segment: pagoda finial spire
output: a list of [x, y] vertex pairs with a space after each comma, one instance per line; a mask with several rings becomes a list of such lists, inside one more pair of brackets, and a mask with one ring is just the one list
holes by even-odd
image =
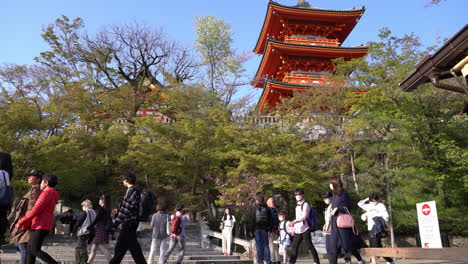
[[310, 6], [309, 2], [305, 0], [298, 0], [297, 8], [298, 7], [302, 7], [309, 8]]

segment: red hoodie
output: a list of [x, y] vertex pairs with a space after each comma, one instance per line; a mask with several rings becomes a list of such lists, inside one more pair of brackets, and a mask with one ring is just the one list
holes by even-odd
[[37, 230], [39, 229], [44, 230], [51, 230], [53, 225], [53, 215], [55, 208], [60, 196], [58, 192], [54, 188], [48, 187], [46, 190], [42, 191], [39, 197], [31, 211], [18, 222], [19, 227], [26, 229]]

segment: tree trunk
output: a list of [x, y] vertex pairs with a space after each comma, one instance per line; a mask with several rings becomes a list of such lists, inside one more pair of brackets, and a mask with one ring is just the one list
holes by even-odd
[[359, 193], [359, 189], [357, 181], [355, 168], [354, 159], [354, 152], [351, 151], [350, 155], [350, 159], [352, 172], [353, 179], [356, 192]]
[[387, 176], [385, 177], [387, 188], [387, 201], [389, 209], [389, 213], [390, 231], [390, 237], [391, 247], [394, 248], [395, 246], [395, 241], [393, 225], [392, 208], [392, 196], [391, 179], [388, 175], [388, 173], [390, 173], [389, 167], [389, 163], [388, 158], [385, 158], [385, 165]]

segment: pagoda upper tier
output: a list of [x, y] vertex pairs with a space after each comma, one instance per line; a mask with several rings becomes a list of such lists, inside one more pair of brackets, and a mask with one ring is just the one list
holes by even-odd
[[[269, 39], [274, 39], [282, 42], [299, 43], [299, 44], [329, 46], [340, 46], [351, 32], [365, 11], [365, 7], [342, 10], [322, 9], [309, 6], [285, 6], [270, 0], [262, 29], [253, 52], [259, 55], [263, 53]], [[308, 38], [300, 38], [300, 36], [314, 36], [314, 39]]]

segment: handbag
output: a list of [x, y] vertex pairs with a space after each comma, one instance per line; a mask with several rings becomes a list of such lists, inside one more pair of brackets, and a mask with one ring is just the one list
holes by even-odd
[[345, 209], [346, 213], [340, 213], [338, 217], [337, 218], [337, 227], [340, 228], [353, 228], [355, 224], [354, 220], [352, 216], [349, 212], [349, 211], [345, 206]]
[[354, 219], [347, 208], [345, 206], [344, 208], [346, 212], [347, 213], [340, 213], [338, 217], [337, 218], [337, 227], [340, 228], [351, 228], [353, 229], [353, 233], [357, 235], [357, 231], [355, 227], [355, 223]]
[[224, 221], [221, 222], [219, 227], [221, 231], [224, 229]]

